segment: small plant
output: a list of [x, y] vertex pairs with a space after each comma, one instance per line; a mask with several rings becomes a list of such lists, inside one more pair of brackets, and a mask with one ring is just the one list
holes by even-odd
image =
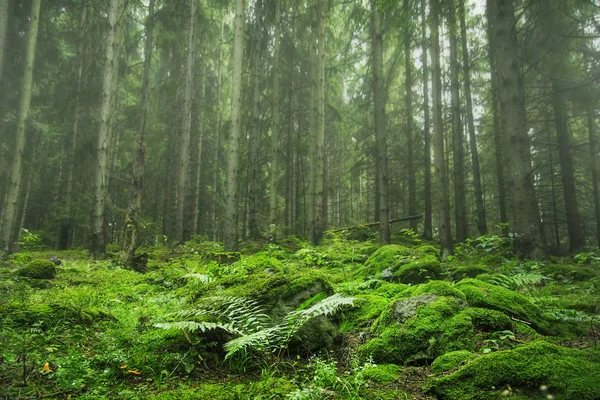
[[21, 228], [21, 232], [20, 237], [17, 243], [20, 245], [22, 249], [27, 251], [38, 250], [44, 247], [40, 235], [34, 233], [25, 228]]

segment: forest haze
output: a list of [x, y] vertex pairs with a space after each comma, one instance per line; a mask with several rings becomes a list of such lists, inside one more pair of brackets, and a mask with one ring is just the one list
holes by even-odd
[[[25, 229], [39, 233], [45, 244], [58, 249], [84, 247], [101, 257], [108, 243], [121, 242], [121, 261], [129, 265], [137, 246], [167, 241], [182, 243], [195, 236], [224, 241], [227, 250], [236, 250], [240, 240], [302, 235], [317, 245], [326, 230], [379, 222], [380, 244], [389, 243], [391, 229], [409, 228], [427, 239], [439, 238], [444, 259], [452, 253], [452, 243], [492, 232], [515, 233], [520, 254], [536, 257], [544, 253], [576, 252], [598, 243], [600, 216], [597, 134], [600, 61], [600, 7], [590, 0], [389, 1], [355, 2], [274, 0], [234, 1], [67, 0], [39, 1], [0, 1], [1, 156], [0, 160], [1, 245], [8, 254]], [[414, 215], [403, 225], [387, 221]]]

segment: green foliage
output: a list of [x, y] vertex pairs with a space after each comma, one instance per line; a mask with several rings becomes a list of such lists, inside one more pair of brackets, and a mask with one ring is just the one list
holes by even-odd
[[461, 266], [456, 268], [452, 271], [451, 275], [454, 280], [458, 281], [464, 278], [474, 278], [481, 274], [488, 274], [492, 272], [491, 269], [483, 265], [475, 265], [471, 266]]
[[434, 256], [425, 256], [420, 259], [410, 262], [399, 267], [394, 273], [394, 277], [404, 284], [417, 284], [440, 278], [443, 272], [440, 262]]
[[388, 268], [392, 268], [397, 265], [401, 258], [406, 257], [411, 255], [411, 251], [406, 247], [398, 245], [387, 245], [381, 247], [368, 258], [365, 263], [366, 272], [371, 275], [374, 275]]
[[436, 358], [432, 364], [432, 372], [437, 373], [448, 372], [458, 367], [475, 358], [477, 358], [475, 354], [469, 351], [461, 350], [446, 353]]
[[496, 398], [507, 386], [526, 396], [541, 396], [540, 385], [546, 386], [549, 393], [559, 399], [595, 399], [600, 390], [600, 359], [595, 355], [583, 351], [561, 347], [542, 341], [538, 341], [530, 344], [519, 346], [512, 350], [496, 352], [477, 358], [450, 375], [435, 380], [432, 391], [442, 398], [453, 400], [484, 399]]
[[56, 269], [55, 264], [51, 261], [43, 259], [35, 259], [26, 266], [22, 268], [18, 271], [18, 275], [25, 277], [37, 279], [53, 279], [56, 275]]
[[17, 243], [20, 245], [23, 250], [28, 251], [40, 250], [44, 247], [42, 239], [38, 233], [35, 233], [24, 228], [21, 228], [21, 232], [20, 237]]

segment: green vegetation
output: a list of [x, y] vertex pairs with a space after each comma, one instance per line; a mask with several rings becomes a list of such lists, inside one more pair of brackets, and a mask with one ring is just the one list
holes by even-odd
[[[183, 246], [147, 248], [149, 256], [146, 274], [124, 269], [115, 260], [90, 260], [84, 251], [51, 253], [39, 251], [17, 253], [0, 265], [0, 343], [0, 388], [11, 397], [57, 393], [55, 397], [153, 399], [252, 399], [256, 398], [335, 399], [488, 399], [507, 391], [514, 398], [592, 398], [599, 388], [600, 353], [595, 348], [598, 336], [598, 282], [594, 279], [551, 279], [558, 264], [565, 270], [597, 269], [594, 258], [587, 265], [567, 258], [554, 258], [551, 263], [524, 261], [507, 258], [498, 266], [483, 267], [480, 263], [485, 251], [480, 249], [442, 265], [426, 244], [413, 248], [391, 244], [374, 252], [371, 242], [357, 242], [331, 235], [322, 246], [312, 247], [293, 241], [293, 248], [274, 244], [256, 246], [236, 260], [220, 256], [219, 244], [190, 241]], [[441, 272], [433, 279], [421, 272], [412, 284], [398, 282], [398, 272], [407, 267], [439, 266]], [[481, 280], [467, 277], [457, 281], [457, 271], [482, 271]], [[386, 281], [369, 270], [392, 269], [396, 277]]]

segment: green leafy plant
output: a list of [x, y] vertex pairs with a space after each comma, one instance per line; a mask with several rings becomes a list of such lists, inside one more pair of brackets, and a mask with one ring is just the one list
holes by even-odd
[[21, 228], [21, 234], [19, 239], [17, 243], [21, 246], [22, 249], [27, 251], [36, 250], [43, 248], [43, 244], [40, 235], [30, 231], [24, 228]]

